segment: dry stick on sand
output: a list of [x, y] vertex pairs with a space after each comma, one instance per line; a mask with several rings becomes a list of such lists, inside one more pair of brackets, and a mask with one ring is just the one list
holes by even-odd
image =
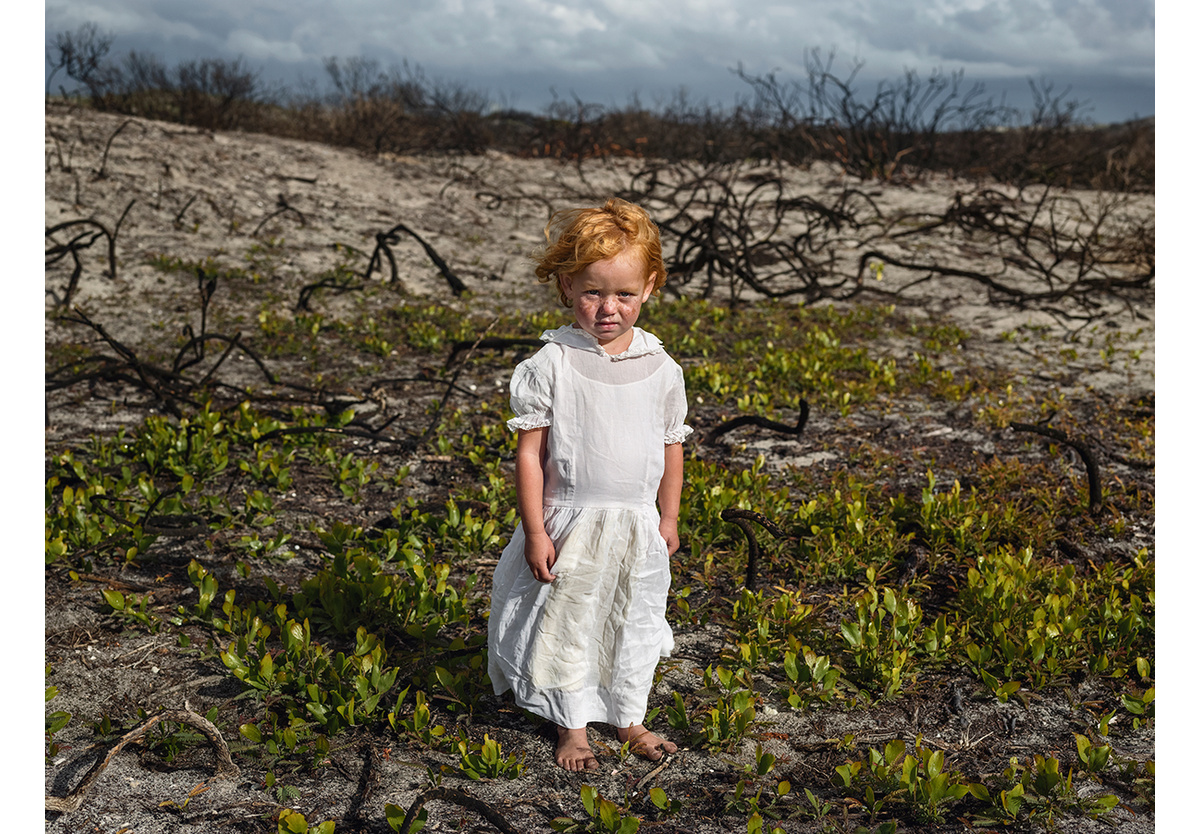
[[1075, 450], [1080, 456], [1086, 468], [1089, 487], [1089, 511], [1093, 514], [1098, 513], [1102, 507], [1103, 501], [1098, 465], [1089, 447], [1080, 441], [1072, 439], [1062, 431], [1043, 426], [1015, 422], [1011, 422], [1010, 426], [1014, 431], [1034, 433], [1066, 445]]
[[176, 229], [180, 229], [182, 227], [183, 217], [186, 212], [199, 196], [199, 192], [191, 196], [176, 215], [173, 221], [173, 225]]
[[809, 406], [803, 398], [800, 402], [800, 412], [797, 423], [794, 427], [757, 415], [743, 415], [736, 417], [717, 425], [704, 438], [705, 445], [711, 445], [722, 435], [737, 428], [747, 425], [754, 425], [781, 433], [799, 436], [806, 424], [809, 416]]
[[439, 800], [453, 803], [463, 808], [474, 811], [482, 816], [503, 834], [517, 834], [517, 830], [501, 815], [486, 803], [460, 790], [447, 787], [436, 787], [425, 791], [418, 795], [406, 813], [400, 828], [396, 830], [398, 834], [409, 834], [418, 814], [425, 803], [431, 800]]
[[[270, 371], [258, 355], [241, 342], [240, 332], [232, 337], [215, 334], [205, 334], [193, 337], [181, 350], [171, 371], [142, 361], [134, 350], [112, 337], [102, 325], [92, 321], [80, 308], [76, 307], [73, 316], [64, 316], [62, 321], [86, 325], [98, 334], [119, 356], [120, 360], [114, 362], [102, 357], [93, 360], [106, 363], [100, 370], [85, 374], [75, 374], [65, 379], [51, 378], [58, 373], [47, 374], [47, 391], [94, 379], [120, 379], [141, 387], [159, 400], [165, 408], [177, 417], [182, 416], [177, 403], [200, 405], [190, 397], [203, 385], [207, 384], [215, 372], [236, 347], [253, 361], [271, 384], [278, 384], [278, 377]], [[200, 381], [189, 380], [173, 368], [187, 367], [182, 358], [190, 351], [198, 350], [206, 341], [224, 341], [228, 348]], [[247, 392], [234, 386], [220, 383], [239, 392], [240, 397], [248, 396]], [[124, 374], [125, 370], [133, 371], [137, 378]]]
[[107, 160], [112, 144], [115, 139], [126, 127], [135, 121], [132, 119], [126, 119], [110, 136], [106, 143], [102, 158], [100, 167], [96, 175], [96, 179], [104, 179], [107, 175], [106, 170]]
[[472, 342], [463, 340], [454, 342], [444, 367], [448, 368], [453, 364], [460, 353], [465, 350], [473, 351], [477, 349], [488, 350], [504, 350], [515, 347], [527, 347], [540, 348], [543, 344], [542, 339], [532, 338], [517, 338], [493, 337]]
[[63, 798], [47, 796], [45, 800], [45, 810], [63, 813], [72, 813], [81, 806], [87, 793], [116, 755], [128, 744], [138, 740], [159, 723], [169, 721], [187, 725], [201, 732], [213, 747], [217, 758], [217, 771], [212, 778], [217, 779], [234, 778], [240, 773], [239, 769], [232, 761], [228, 746], [218, 729], [208, 720], [192, 711], [185, 702], [184, 709], [165, 711], [149, 718], [137, 727], [126, 733], [109, 751], [104, 757], [95, 763], [76, 788]]
[[[45, 236], [49, 238], [58, 232], [74, 226], [83, 225], [93, 226], [106, 238], [109, 267], [109, 277], [113, 279], [117, 278], [116, 245], [116, 239], [121, 226], [137, 200], [130, 200], [111, 232], [101, 223], [93, 218], [84, 218], [64, 222], [46, 229]], [[46, 252], [48, 257], [59, 253], [61, 246], [57, 246]], [[91, 245], [95, 237], [86, 244]]]
[[440, 416], [444, 409], [447, 402], [457, 386], [458, 379], [466, 367], [466, 363], [499, 320], [497, 316], [488, 325], [465, 355], [462, 362], [452, 378], [442, 399], [435, 408], [432, 419], [417, 442], [419, 447], [425, 442], [435, 429], [440, 420]]
[[74, 266], [71, 275], [63, 292], [63, 296], [60, 300], [53, 290], [47, 290], [47, 294], [51, 295], [55, 300], [56, 306], [61, 309], [69, 308], [78, 287], [78, 283], [82, 273], [83, 265], [79, 255], [80, 250], [88, 248], [101, 236], [102, 232], [96, 231], [84, 231], [77, 235], [65, 244], [53, 246], [45, 252], [45, 265], [50, 266], [56, 263], [69, 254], [73, 260]]
[[759, 546], [753, 531], [753, 523], [757, 523], [769, 532], [777, 539], [789, 539], [794, 537], [789, 536], [775, 523], [760, 513], [737, 508], [729, 508], [721, 512], [720, 519], [738, 526], [746, 535], [749, 551], [745, 582], [746, 589], [750, 591], [754, 590], [756, 586], [759, 555]]
[[398, 269], [390, 247], [399, 242], [398, 232], [407, 233], [418, 242], [446, 280], [455, 296], [461, 296], [468, 288], [432, 246], [418, 234], [404, 224], [398, 224], [388, 231], [376, 234], [376, 248], [372, 255], [366, 271], [363, 276], [364, 281], [368, 280], [375, 269], [381, 266], [381, 252], [388, 260], [393, 284], [399, 280]]
[[306, 225], [306, 218], [304, 214], [294, 207], [289, 204], [284, 194], [279, 194], [277, 198], [277, 210], [263, 218], [251, 234], [252, 237], [257, 236], [259, 232], [267, 222], [276, 217], [287, 212], [291, 212], [298, 216], [301, 227]]

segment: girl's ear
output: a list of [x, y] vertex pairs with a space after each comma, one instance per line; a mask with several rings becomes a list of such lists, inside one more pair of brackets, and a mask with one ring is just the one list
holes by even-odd
[[569, 296], [572, 288], [571, 276], [558, 273], [557, 277], [560, 290], [565, 294]]
[[644, 291], [642, 297], [642, 303], [646, 302], [654, 292], [657, 272], [653, 272], [647, 277]]

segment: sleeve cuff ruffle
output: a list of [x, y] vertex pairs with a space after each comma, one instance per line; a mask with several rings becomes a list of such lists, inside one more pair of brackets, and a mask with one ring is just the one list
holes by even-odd
[[510, 431], [526, 430], [526, 431], [544, 427], [551, 425], [551, 420], [548, 415], [536, 414], [525, 415], [517, 416], [507, 421], [507, 426]]
[[693, 429], [689, 426], [683, 425], [678, 428], [670, 430], [665, 434], [665, 445], [671, 445], [677, 443], [682, 443], [687, 437], [693, 433]]

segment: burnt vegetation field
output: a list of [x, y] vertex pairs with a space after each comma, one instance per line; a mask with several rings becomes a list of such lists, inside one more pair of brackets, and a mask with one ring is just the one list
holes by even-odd
[[[58, 36], [50, 57], [77, 86], [46, 101], [46, 830], [309, 832], [512, 831], [808, 832], [1154, 830], [1154, 647], [1153, 122], [1098, 128], [1075, 121], [1081, 106], [1036, 83], [1038, 110], [1021, 121], [955, 76], [907, 77], [863, 95], [816, 55], [804, 82], [749, 76], [743, 106], [608, 109], [564, 101], [543, 115], [487, 112], [482, 97], [409, 70], [330, 60], [331, 95], [267, 92], [240, 62], [201, 61], [170, 68], [148, 55], [109, 59], [106, 38], [90, 27]], [[565, 315], [532, 280], [526, 259], [551, 211], [615, 195], [643, 204], [660, 224], [670, 281], [640, 320], [683, 366], [690, 400], [680, 538], [667, 614], [678, 644], [656, 673], [649, 724], [682, 748], [658, 764], [636, 758], [598, 727], [590, 730], [602, 769], [578, 776], [555, 768], [549, 727], [492, 693], [485, 669], [490, 571], [516, 523], [512, 436], [504, 426], [510, 372]]]

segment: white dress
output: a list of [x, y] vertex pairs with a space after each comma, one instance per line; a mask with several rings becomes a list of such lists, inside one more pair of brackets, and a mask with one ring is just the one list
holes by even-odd
[[547, 346], [517, 366], [511, 382], [512, 430], [549, 427], [544, 468], [544, 524], [555, 548], [554, 582], [537, 582], [524, 559], [524, 533], [519, 523], [494, 572], [488, 633], [489, 674], [498, 695], [512, 688], [516, 704], [563, 727], [580, 728], [595, 720], [621, 727], [642, 723], [657, 661], [671, 652], [674, 637], [664, 615], [670, 579], [667, 547], [658, 530], [657, 491], [663, 474], [665, 445], [682, 442], [692, 430], [684, 424], [686, 405], [682, 369], [664, 351], [658, 339], [635, 326], [630, 348], [612, 357], [587, 332], [568, 325], [541, 334]]

